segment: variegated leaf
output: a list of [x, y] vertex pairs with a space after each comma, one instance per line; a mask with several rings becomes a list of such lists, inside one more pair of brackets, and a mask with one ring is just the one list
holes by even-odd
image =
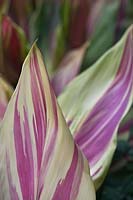
[[87, 44], [84, 44], [83, 46], [75, 50], [70, 51], [64, 58], [60, 64], [59, 68], [55, 75], [53, 76], [52, 81], [52, 85], [56, 95], [58, 96], [62, 92], [66, 85], [74, 79], [77, 75], [79, 73], [82, 62], [86, 48], [87, 48]]
[[73, 80], [65, 90], [63, 94], [59, 98], [59, 103], [63, 111], [65, 117], [76, 142], [80, 148], [84, 153], [90, 164], [91, 174], [95, 183], [96, 188], [98, 188], [102, 182], [105, 176], [111, 161], [114, 152], [116, 147], [116, 142], [117, 138], [116, 134], [120, 123], [123, 118], [129, 109], [132, 103], [133, 97], [133, 27], [131, 26], [122, 39], [101, 58], [93, 66]]
[[11, 199], [12, 200], [34, 200], [38, 199], [43, 200], [81, 200], [86, 199], [91, 200], [95, 199], [94, 187], [89, 174], [88, 163], [86, 159], [82, 155], [75, 144], [58, 105], [54, 94], [49, 82], [45, 67], [44, 66], [41, 55], [36, 46], [33, 46], [29, 54], [24, 63], [21, 75], [16, 89], [10, 101], [1, 127], [0, 144], [0, 156], [1, 160], [0, 165], [0, 199], [5, 200]]

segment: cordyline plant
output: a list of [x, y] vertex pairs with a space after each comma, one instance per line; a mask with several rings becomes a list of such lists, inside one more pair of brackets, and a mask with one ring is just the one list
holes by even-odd
[[[109, 167], [114, 152], [116, 147], [117, 133], [119, 125], [131, 106], [133, 101], [133, 27], [130, 27], [121, 40], [95, 63], [92, 67], [85, 71], [70, 83], [58, 98], [59, 106], [52, 88], [39, 50], [34, 43], [23, 65], [22, 71], [16, 88], [8, 104], [4, 117], [1, 122], [0, 131], [0, 199], [5, 200], [16, 200], [20, 199], [27, 200], [39, 199], [52, 200], [81, 200], [86, 199], [91, 200], [95, 200], [95, 192], [94, 185], [97, 190], [102, 183]], [[3, 86], [2, 91], [7, 94]]]

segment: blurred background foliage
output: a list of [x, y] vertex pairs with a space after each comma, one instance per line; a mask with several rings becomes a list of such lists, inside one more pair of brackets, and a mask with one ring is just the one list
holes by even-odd
[[[85, 44], [88, 44], [78, 72], [79, 73], [89, 67], [104, 53], [118, 41], [129, 25], [133, 24], [133, 0], [0, 0], [0, 71], [7, 80], [8, 78], [14, 87], [17, 82], [21, 69], [22, 64], [32, 43], [37, 39], [37, 43], [43, 54], [50, 78], [57, 73], [59, 69], [67, 66], [61, 64], [63, 59], [70, 52], [81, 47]], [[118, 138], [118, 146], [107, 177], [103, 185], [97, 193], [97, 200], [133, 200], [133, 115], [132, 108], [130, 112], [130, 117], [124, 123], [126, 127], [126, 138], [122, 137]], [[4, 65], [6, 72], [2, 69]], [[15, 35], [16, 39], [10, 35]], [[10, 26], [6, 27], [8, 23]], [[6, 63], [8, 59], [10, 62]], [[11, 39], [9, 43], [9, 38]], [[70, 55], [69, 58], [70, 63]]]
[[129, 25], [133, 22], [133, 0], [72, 0], [37, 0], [1, 0], [0, 7], [1, 13], [10, 16], [13, 20], [16, 23], [24, 30], [27, 38], [31, 45], [36, 38], [38, 45], [42, 51], [45, 56], [45, 61], [47, 64], [48, 71], [53, 72], [58, 68], [59, 64], [67, 52], [74, 49], [79, 47], [87, 41], [91, 42], [90, 43], [85, 54], [81, 67], [81, 71], [87, 68], [95, 62], [100, 56], [117, 42], [120, 38]]

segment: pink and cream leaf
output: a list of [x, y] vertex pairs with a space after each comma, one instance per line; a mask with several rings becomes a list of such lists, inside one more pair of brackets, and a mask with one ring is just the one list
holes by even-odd
[[95, 196], [94, 187], [89, 174], [88, 162], [82, 155], [82, 154], [75, 144], [59, 107], [57, 103], [56, 98], [49, 82], [47, 74], [40, 52], [34, 44], [24, 63], [19, 81], [15, 91], [10, 101], [3, 120], [1, 128], [0, 143], [0, 155], [1, 159], [0, 166], [0, 199], [5, 200], [9, 199], [14, 200], [40, 200], [79, 200], [86, 199], [95, 200]]
[[90, 166], [91, 175], [97, 189], [103, 181], [110, 164], [111, 160], [116, 147], [117, 134], [116, 134], [120, 123], [128, 111], [131, 106], [133, 99], [133, 27], [131, 26], [120, 41], [112, 48], [101, 57], [94, 65], [80, 75], [75, 79], [65, 88], [64, 93], [60, 95], [59, 99], [59, 103], [62, 109], [67, 122], [74, 137], [75, 141], [86, 157], [88, 159]]
[[52, 82], [52, 84], [54, 91], [56, 95], [57, 96], [61, 94], [66, 86], [67, 85], [77, 76], [80, 70], [80, 69], [85, 52], [87, 46], [88, 46], [86, 42], [83, 46], [77, 49], [73, 50], [66, 54], [66, 55], [61, 62], [57, 72], [54, 75], [51, 82]]

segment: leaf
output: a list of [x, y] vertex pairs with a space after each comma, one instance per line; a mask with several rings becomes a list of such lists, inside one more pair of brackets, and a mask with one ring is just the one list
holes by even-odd
[[[115, 41], [114, 41], [116, 26], [117, 19], [119, 8], [120, 1], [118, 0], [114, 1], [110, 1], [107, 5], [107, 3], [103, 3], [105, 4], [102, 8], [99, 14], [99, 18], [97, 19], [97, 23], [95, 22], [96, 23], [94, 33], [91, 38], [91, 43], [86, 54], [82, 67], [82, 71], [91, 65], [105, 53], [108, 49], [112, 47]], [[91, 24], [91, 21], [90, 22]]]
[[92, 3], [90, 1], [86, 0], [83, 1], [81, 0], [74, 1], [70, 0], [63, 0], [65, 1], [60, 1], [60, 20], [56, 30], [56, 34], [55, 43], [56, 41], [54, 56], [54, 66], [57, 66], [58, 68], [58, 65], [66, 53], [67, 52], [69, 51], [80, 47], [86, 42], [87, 38], [87, 22], [89, 13], [91, 6]]
[[106, 174], [116, 147], [116, 142], [117, 134], [118, 127], [121, 121], [128, 111], [132, 103], [133, 97], [133, 64], [133, 27], [131, 26], [123, 37], [117, 45], [116, 45], [107, 52], [89, 69], [84, 72], [76, 78], [65, 88], [64, 92], [58, 99], [64, 115], [72, 133], [76, 142], [88, 160], [90, 165], [91, 175], [97, 189], [103, 181]]
[[25, 200], [31, 199], [60, 200], [64, 199], [69, 200], [77, 200], [86, 199], [95, 200], [95, 194], [93, 185], [89, 175], [88, 164], [75, 144], [58, 105], [53, 91], [51, 87], [43, 61], [40, 52], [34, 44], [24, 63], [21, 75], [15, 91], [10, 101], [1, 127], [0, 144], [0, 156], [1, 160], [0, 165], [0, 184], [1, 188], [0, 195], [0, 199], [6, 200], [9, 199], [14, 200], [21, 199]]
[[133, 19], [133, 1], [131, 0], [102, 0], [98, 1], [95, 1], [91, 10], [88, 21], [88, 31], [90, 38], [91, 42], [89, 47], [86, 53], [82, 67], [82, 71], [93, 64], [98, 59], [110, 48], [119, 40], [129, 26], [132, 25]]
[[60, 64], [59, 68], [55, 74], [54, 75], [52, 79], [52, 85], [56, 95], [58, 96], [63, 90], [68, 83], [72, 81], [78, 74], [80, 70], [81, 65], [84, 55], [87, 45], [88, 44], [84, 44], [83, 46], [77, 49], [73, 50], [66, 54], [66, 56], [65, 56]]
[[2, 42], [3, 60], [3, 64], [4, 65], [0, 66], [0, 72], [14, 85], [17, 83], [19, 75], [20, 75], [21, 69], [22, 64], [27, 54], [27, 52], [28, 44], [24, 33], [21, 28], [14, 23], [9, 17], [5, 16], [3, 16], [2, 19], [2, 25], [1, 23], [2, 29]]

